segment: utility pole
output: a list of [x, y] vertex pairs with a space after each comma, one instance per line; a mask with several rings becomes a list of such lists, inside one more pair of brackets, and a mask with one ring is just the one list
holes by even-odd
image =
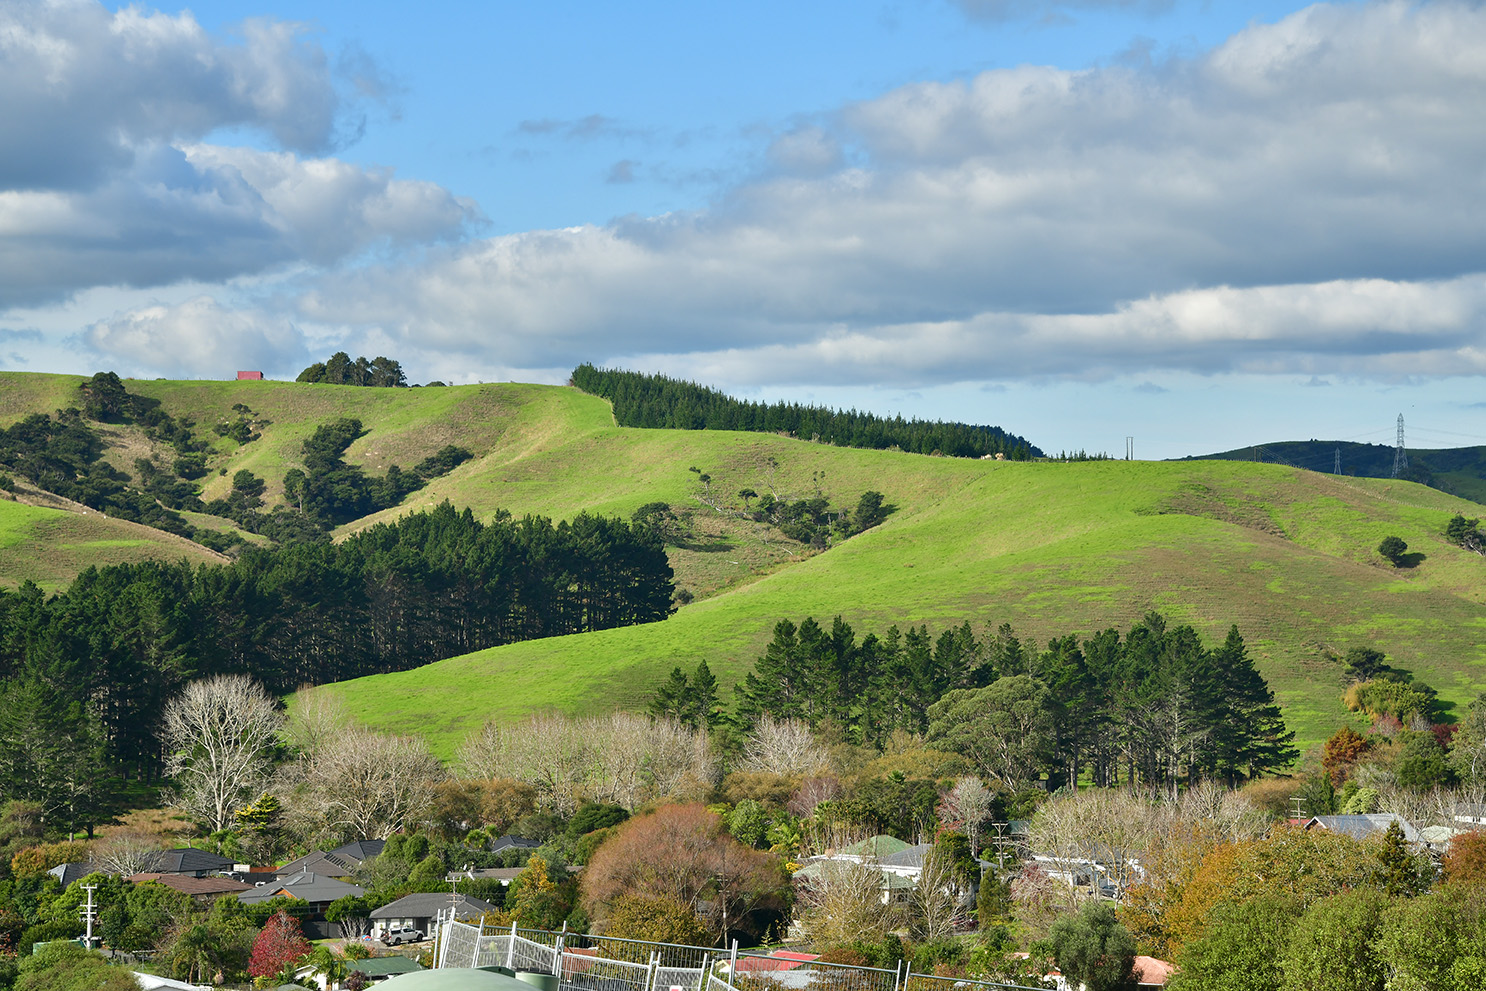
[[84, 946], [90, 950], [93, 945], [93, 924], [96, 917], [93, 895], [98, 885], [84, 885], [83, 889], [87, 895], [87, 900], [80, 913], [85, 926]]
[[1397, 422], [1397, 437], [1394, 463], [1391, 478], [1399, 478], [1409, 467], [1405, 446], [1404, 425], [1404, 417], [1400, 412]]

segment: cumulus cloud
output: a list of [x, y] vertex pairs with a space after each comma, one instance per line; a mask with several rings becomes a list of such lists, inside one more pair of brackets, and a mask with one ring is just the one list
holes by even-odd
[[[345, 115], [324, 52], [299, 25], [263, 20], [246, 21], [230, 39], [210, 37], [189, 13], [170, 15], [130, 6], [115, 12], [91, 0], [19, 0], [0, 5], [0, 193], [0, 309], [59, 300], [90, 286], [161, 286], [188, 280], [223, 280], [292, 263], [330, 264], [376, 245], [418, 243], [459, 235], [479, 211], [438, 187], [304, 153], [329, 148]], [[196, 140], [219, 128], [255, 127], [288, 151], [278, 153], [210, 146]], [[348, 63], [357, 91], [381, 99], [389, 86], [369, 60], [356, 54]]]
[[[1076, 72], [1038, 66], [989, 71], [965, 82], [914, 84], [842, 110], [833, 129], [791, 132], [775, 142], [776, 161], [793, 156], [801, 170], [743, 185], [708, 211], [488, 239], [431, 253], [418, 264], [337, 273], [300, 302], [306, 318], [381, 331], [472, 358], [493, 352], [517, 367], [546, 367], [623, 353], [705, 370], [727, 363], [731, 383], [805, 381], [827, 369], [855, 381], [917, 383], [1032, 374], [1088, 376], [1152, 369], [1448, 374], [1481, 368], [1480, 276], [1486, 241], [1486, 12], [1470, 4], [1311, 7], [1272, 25], [1254, 25], [1210, 52], [1145, 68], [1116, 66]], [[811, 173], [836, 147], [850, 147], [855, 165]]]
[[225, 41], [210, 37], [188, 12], [173, 16], [130, 6], [114, 12], [92, 0], [15, 0], [0, 6], [0, 131], [7, 149], [0, 159], [0, 189], [83, 189], [130, 165], [137, 146], [202, 137], [215, 128], [236, 125], [260, 127], [287, 148], [308, 152], [325, 150], [332, 139], [339, 104], [322, 48], [305, 38], [301, 26], [264, 20], [246, 21], [236, 39]]
[[203, 145], [176, 147], [160, 144], [138, 150], [128, 171], [84, 191], [32, 190], [0, 191], [0, 309], [59, 299], [90, 285], [156, 286], [187, 280], [220, 281], [299, 261], [327, 265], [373, 246], [418, 243], [455, 236], [480, 217], [474, 205], [430, 183], [396, 179], [388, 170], [364, 170], [333, 159], [300, 159], [297, 155]]
[[286, 319], [258, 311], [226, 308], [209, 296], [200, 296], [176, 305], [157, 305], [131, 309], [90, 325], [82, 334], [83, 343], [106, 359], [182, 377], [202, 375], [219, 378], [229, 369], [249, 369], [283, 373], [303, 364], [307, 351], [302, 333]]

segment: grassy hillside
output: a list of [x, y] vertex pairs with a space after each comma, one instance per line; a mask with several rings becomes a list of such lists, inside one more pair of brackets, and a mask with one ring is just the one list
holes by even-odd
[[[572, 389], [517, 385], [391, 390], [262, 382], [129, 382], [129, 390], [159, 399], [173, 415], [194, 417], [203, 436], [239, 402], [269, 421], [262, 438], [243, 447], [219, 440], [211, 486], [222, 487], [243, 466], [269, 480], [271, 498], [314, 427], [338, 416], [357, 416], [371, 429], [347, 454], [374, 474], [393, 462], [407, 467], [450, 442], [468, 447], [477, 457], [382, 515], [386, 518], [447, 499], [487, 516], [498, 508], [565, 519], [582, 510], [625, 515], [654, 500], [694, 507], [700, 519], [690, 548], [672, 553], [682, 581], [715, 593], [655, 625], [507, 646], [413, 671], [338, 685], [351, 710], [376, 726], [422, 732], [446, 755], [486, 718], [510, 720], [542, 707], [581, 712], [636, 705], [672, 666], [706, 659], [726, 685], [742, 675], [780, 617], [843, 615], [861, 633], [914, 622], [939, 627], [969, 619], [982, 630], [1006, 622], [1035, 638], [1128, 624], [1152, 607], [1196, 626], [1213, 642], [1237, 622], [1304, 743], [1320, 741], [1343, 719], [1337, 655], [1358, 644], [1377, 645], [1459, 706], [1486, 687], [1486, 560], [1445, 544], [1440, 534], [1449, 516], [1478, 507], [1413, 483], [1338, 477], [1243, 461], [1028, 463], [973, 461], [830, 447], [767, 434], [615, 428], [606, 403]], [[692, 467], [710, 475], [712, 501], [735, 504], [742, 487], [794, 498], [821, 491], [848, 505], [867, 489], [879, 489], [896, 510], [882, 526], [820, 555], [701, 505], [702, 485]], [[69, 402], [77, 377], [0, 374], [0, 423]], [[1421, 556], [1412, 568], [1393, 569], [1374, 550], [1391, 533]], [[37, 564], [45, 539], [0, 558], [0, 577]], [[54, 562], [53, 582], [81, 564], [106, 560], [104, 545]], [[120, 556], [147, 553], [139, 548], [112, 548]]]
[[63, 589], [83, 568], [151, 559], [172, 561], [185, 558], [194, 562], [226, 560], [220, 556], [190, 541], [137, 524], [111, 519], [93, 511], [83, 513], [0, 500], [0, 586], [14, 588], [29, 579], [50, 593]]
[[[427, 495], [551, 507], [560, 514], [585, 506], [624, 512], [649, 499], [684, 501], [695, 484], [685, 468], [695, 463], [712, 474], [714, 492], [759, 485], [773, 459], [775, 482], [799, 495], [822, 472], [826, 489], [844, 496], [875, 486], [899, 508], [886, 524], [837, 548], [690, 607], [663, 624], [503, 647], [415, 671], [349, 683], [338, 688], [355, 713], [374, 724], [429, 734], [446, 755], [484, 718], [513, 719], [537, 707], [587, 711], [637, 704], [671, 666], [705, 660], [729, 683], [750, 665], [778, 617], [844, 615], [860, 632], [905, 623], [1011, 622], [1024, 636], [1125, 625], [1151, 607], [1194, 625], [1215, 641], [1237, 622], [1305, 743], [1323, 739], [1342, 718], [1339, 665], [1327, 657], [1358, 644], [1378, 645], [1458, 704], [1486, 688], [1486, 561], [1445, 544], [1438, 535], [1448, 517], [1471, 505], [1411, 483], [1331, 478], [1281, 467], [1227, 462], [1035, 464], [975, 462], [830, 448], [756, 434], [684, 433], [597, 428], [586, 418], [495, 470], [474, 464]], [[1416, 567], [1400, 571], [1387, 566], [1374, 550], [1383, 536], [1396, 533], [1424, 556]]]
[[[1327, 473], [1335, 471], [1337, 454], [1341, 459], [1341, 474], [1355, 477], [1392, 478], [1396, 447], [1392, 445], [1309, 440], [1278, 442], [1187, 459], [1215, 459], [1275, 463]], [[1486, 502], [1486, 445], [1441, 449], [1408, 448], [1409, 468], [1404, 477], [1478, 503]]]

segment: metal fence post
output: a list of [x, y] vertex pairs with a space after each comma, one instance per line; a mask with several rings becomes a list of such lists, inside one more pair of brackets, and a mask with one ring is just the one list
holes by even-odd
[[708, 985], [708, 981], [712, 967], [712, 954], [709, 950], [702, 952], [701, 970], [696, 991], [707, 991]]
[[559, 933], [554, 945], [553, 974], [558, 978], [559, 986], [561, 983], [563, 974], [562, 959], [566, 934], [566, 925], [565, 922], [563, 931]]
[[895, 976], [894, 991], [901, 991], [902, 985], [902, 972], [905, 961], [896, 961], [894, 970]]
[[728, 979], [727, 983], [731, 986], [735, 986], [737, 970], [738, 944], [738, 940], [733, 939], [731, 949], [731, 956]]
[[660, 957], [658, 950], [652, 950], [647, 972], [646, 987], [649, 991], [656, 991]]
[[514, 969], [514, 954], [517, 936], [517, 924], [513, 921], [511, 927], [506, 964], [507, 969]]

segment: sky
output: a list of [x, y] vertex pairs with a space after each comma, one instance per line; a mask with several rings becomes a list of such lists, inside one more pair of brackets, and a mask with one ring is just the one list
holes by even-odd
[[435, 2], [224, 0], [161, 7], [76, 0], [0, 0], [0, 369], [222, 380], [245, 368], [288, 379], [337, 350], [398, 359], [414, 382], [562, 381], [582, 361], [680, 376], [751, 399], [800, 401], [1002, 426], [1050, 452], [1079, 450], [1162, 459], [1293, 438], [1393, 443], [1399, 414], [1416, 449], [1486, 442], [1486, 6], [1467, 2], [1299, 4], [1172, 0], [756, 0], [755, 4]]

